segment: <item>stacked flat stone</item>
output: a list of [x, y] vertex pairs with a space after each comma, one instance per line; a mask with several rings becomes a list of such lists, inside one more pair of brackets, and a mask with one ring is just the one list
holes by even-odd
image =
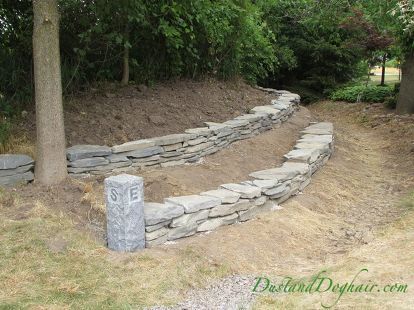
[[310, 184], [312, 175], [329, 159], [333, 151], [334, 146], [333, 127], [331, 123], [315, 123], [304, 129], [300, 138], [292, 151], [284, 155], [285, 161], [280, 167], [250, 173], [251, 180], [238, 183], [224, 184], [218, 188], [195, 195], [165, 198], [164, 203], [146, 203], [144, 208], [146, 227], [146, 247], [150, 247], [203, 232], [214, 230], [221, 226], [229, 225], [239, 222], [244, 222], [252, 219], [263, 213], [278, 209], [278, 205], [292, 196], [297, 194]]
[[68, 169], [69, 174], [74, 177], [87, 177], [91, 175], [100, 175], [125, 172], [134, 168], [157, 167], [168, 167], [197, 162], [203, 157], [217, 152], [235, 141], [250, 138], [273, 128], [273, 125], [286, 121], [297, 108], [301, 98], [298, 95], [283, 91], [275, 94], [278, 98], [271, 101], [270, 105], [254, 107], [250, 112], [223, 123], [206, 122], [205, 127], [188, 129], [183, 134], [174, 134], [148, 139], [133, 141], [111, 147], [91, 145], [77, 145], [67, 149]]
[[33, 181], [34, 177], [33, 171], [34, 165], [34, 160], [30, 157], [26, 155], [2, 154], [4, 155], [0, 155], [0, 186], [9, 186], [20, 183], [27, 183]]

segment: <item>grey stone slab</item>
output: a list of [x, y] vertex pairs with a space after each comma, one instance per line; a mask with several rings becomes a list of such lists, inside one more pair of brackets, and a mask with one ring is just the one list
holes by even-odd
[[191, 146], [199, 145], [200, 144], [208, 141], [209, 140], [205, 137], [199, 137], [199, 138], [192, 140], [187, 141], [188, 145]]
[[151, 147], [139, 150], [138, 150], [122, 153], [126, 156], [134, 158], [139, 158], [148, 157], [159, 154], [164, 152], [164, 150], [162, 147], [158, 146], [153, 146], [155, 147]]
[[105, 179], [105, 197], [107, 209], [107, 231], [108, 247], [115, 251], [130, 252], [145, 248], [145, 235], [144, 204], [143, 179], [139, 177], [124, 174], [115, 176]]
[[252, 203], [247, 199], [241, 199], [241, 200], [233, 204], [223, 204], [218, 206], [211, 209], [209, 215], [210, 218], [217, 217], [221, 217], [229, 215], [239, 211], [246, 210], [247, 210], [252, 207]]
[[156, 246], [161, 245], [167, 242], [168, 240], [168, 234], [164, 235], [159, 238], [154, 240], [148, 241], [146, 241], [146, 248], [152, 248]]
[[250, 112], [252, 114], [254, 114], [258, 112], [262, 114], [263, 113], [265, 113], [269, 115], [279, 115], [281, 111], [271, 106], [256, 106], [258, 107], [254, 107]]
[[246, 185], [240, 184], [231, 183], [229, 184], [224, 184], [220, 187], [240, 194], [241, 198], [245, 198], [249, 199], [254, 198], [261, 196], [261, 192], [260, 188], [253, 186]]
[[196, 153], [208, 148], [214, 145], [214, 142], [210, 142], [212, 141], [200, 144], [193, 146], [188, 147], [186, 151], [184, 152], [189, 153]]
[[195, 234], [197, 231], [197, 227], [199, 226], [195, 223], [192, 223], [185, 226], [183, 226], [175, 228], [171, 228], [168, 234], [168, 239], [169, 241], [178, 239], [186, 237], [188, 237]]
[[81, 174], [87, 172], [95, 172], [96, 174], [109, 172], [113, 170], [118, 168], [129, 167], [131, 164], [131, 162], [120, 162], [116, 163], [112, 163], [101, 166], [89, 167], [82, 168], [68, 167], [68, 172], [71, 173]]
[[150, 147], [155, 146], [155, 142], [151, 140], [143, 139], [141, 140], [131, 141], [120, 145], [116, 145], [112, 147], [112, 152], [115, 153], [119, 153], [132, 151], [145, 149]]
[[146, 242], [151, 241], [152, 241], [168, 234], [169, 230], [169, 229], [165, 227], [161, 227], [160, 229], [150, 232], [146, 232], [145, 236]]
[[0, 170], [16, 169], [17, 168], [21, 166], [26, 166], [34, 163], [34, 160], [30, 157], [26, 155], [8, 154], [4, 154], [0, 155]]
[[274, 202], [268, 201], [264, 204], [259, 206], [255, 206], [250, 209], [246, 211], [241, 211], [237, 214], [239, 214], [239, 221], [244, 222], [252, 219], [257, 217], [260, 214], [272, 211], [272, 210], [275, 206]]
[[184, 208], [185, 213], [193, 213], [202, 210], [206, 209], [210, 209], [221, 204], [221, 200], [218, 198], [206, 196], [194, 195], [190, 195], [186, 196], [172, 197], [164, 199], [165, 203], [180, 206]]
[[73, 161], [92, 157], [99, 157], [108, 156], [112, 154], [111, 148], [107, 147], [108, 146], [88, 145], [74, 145], [76, 146], [69, 147], [66, 151], [67, 158], [69, 161]]
[[155, 141], [155, 144], [159, 146], [175, 144], [182, 142], [187, 141], [191, 139], [194, 139], [198, 136], [195, 134], [183, 133], [185, 134], [173, 134], [160, 137], [152, 138], [151, 140]]
[[253, 172], [250, 175], [251, 177], [262, 180], [277, 180], [282, 182], [284, 181], [293, 179], [295, 176], [309, 172], [309, 165], [304, 163], [283, 163], [282, 167]]
[[178, 157], [184, 154], [183, 152], [177, 151], [171, 151], [169, 152], [163, 153], [160, 155], [161, 157], [166, 158]]
[[321, 153], [320, 153], [319, 149], [295, 149], [284, 155], [284, 158], [291, 161], [296, 161], [300, 162], [311, 163], [315, 162]]
[[199, 222], [204, 220], [208, 218], [210, 211], [211, 210], [202, 210], [200, 211], [194, 213], [186, 214], [185, 214], [172, 220], [172, 222], [169, 226], [173, 228], [179, 227], [186, 226], [194, 224], [198, 224]]
[[262, 191], [262, 192], [268, 189], [276, 187], [278, 183], [278, 180], [276, 179], [272, 179], [270, 180], [254, 180], [250, 183], [252, 183], [252, 185], [259, 187]]
[[165, 222], [171, 220], [184, 214], [184, 208], [181, 206], [170, 204], [166, 204], [146, 202], [144, 205], [145, 221], [146, 226], [150, 226]]
[[285, 182], [285, 183], [280, 184], [277, 186], [276, 186], [273, 188], [265, 190], [264, 193], [265, 195], [273, 197], [273, 198], [280, 194], [285, 192], [287, 187], [289, 186], [289, 182]]
[[127, 156], [126, 156], [122, 154], [113, 154], [105, 158], [111, 163], [126, 162], [130, 162], [130, 161]]
[[175, 151], [182, 148], [183, 147], [183, 143], [181, 142], [173, 144], [163, 146], [165, 152], [168, 152]]
[[249, 125], [249, 121], [248, 120], [238, 119], [235, 119], [224, 122], [223, 124], [228, 126], [234, 129], [235, 128], [244, 127]]
[[207, 127], [203, 127], [199, 128], [194, 128], [185, 130], [186, 133], [195, 134], [198, 136], [202, 136], [207, 137], [213, 134], [214, 132], [213, 130]]
[[26, 183], [34, 180], [34, 175], [31, 171], [23, 173], [7, 176], [0, 177], [0, 186], [9, 186], [14, 185], [20, 183]]
[[332, 143], [333, 141], [333, 136], [331, 135], [317, 135], [305, 134], [297, 141], [300, 142], [323, 142]]
[[31, 170], [35, 167], [34, 166], [33, 164], [28, 164], [30, 165], [21, 166], [14, 169], [3, 169], [5, 170], [0, 169], [0, 177], [3, 177], [10, 176], [18, 174], [22, 174]]
[[330, 151], [330, 147], [329, 143], [325, 142], [300, 142], [295, 145], [295, 149], [317, 149], [319, 150], [321, 154], [326, 153], [327, 153]]
[[[145, 229], [147, 233], [148, 232], [152, 232], [159, 229], [163, 227], [167, 227], [171, 224], [172, 220], [168, 220], [154, 225], [146, 225]], [[145, 209], [144, 210], [145, 212]]]
[[142, 163], [156, 161], [160, 161], [161, 157], [161, 156], [157, 154], [152, 156], [139, 158], [132, 158], [132, 162], [135, 163]]
[[198, 232], [202, 232], [214, 230], [221, 226], [228, 225], [232, 224], [236, 222], [238, 218], [238, 214], [236, 213], [223, 217], [222, 217], [210, 219], [204, 222], [198, 226], [197, 230]]
[[252, 202], [254, 206], [259, 206], [265, 204], [267, 200], [267, 197], [266, 196], [261, 196], [261, 197], [254, 199], [252, 199], [251, 203]]
[[103, 157], [93, 157], [89, 158], [81, 159], [69, 162], [68, 161], [68, 166], [75, 168], [89, 168], [97, 166], [101, 166], [109, 164], [109, 160]]
[[251, 123], [257, 122], [263, 119], [264, 116], [255, 114], [246, 114], [239, 116], [234, 119], [239, 120], [247, 120]]
[[220, 199], [222, 204], [229, 203], [236, 203], [239, 199], [241, 196], [241, 194], [225, 189], [218, 189], [216, 190], [212, 190], [200, 193], [200, 195], [204, 196], [208, 196], [215, 197]]

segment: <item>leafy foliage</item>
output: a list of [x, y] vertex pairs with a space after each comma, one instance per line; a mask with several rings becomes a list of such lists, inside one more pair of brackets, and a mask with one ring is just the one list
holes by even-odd
[[356, 86], [351, 86], [343, 88], [337, 90], [331, 94], [330, 99], [337, 101], [356, 102], [360, 102], [358, 101], [373, 103], [384, 102], [388, 98], [394, 96], [394, 89], [389, 86], [366, 86], [358, 85]]

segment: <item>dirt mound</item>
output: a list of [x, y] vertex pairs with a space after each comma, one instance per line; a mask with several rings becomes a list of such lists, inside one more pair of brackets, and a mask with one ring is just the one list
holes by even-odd
[[[151, 87], [133, 85], [123, 88], [113, 85], [108, 85], [101, 89], [93, 89], [89, 92], [65, 101], [65, 127], [68, 146], [79, 144], [113, 145], [133, 140], [183, 132], [187, 128], [203, 126], [203, 122], [208, 121], [223, 122], [246, 112], [255, 106], [269, 104], [272, 97], [264, 92], [253, 88], [241, 81], [231, 81], [225, 82], [209, 79], [202, 81], [181, 80], [161, 83]], [[35, 114], [33, 110], [15, 127], [15, 136], [27, 135], [29, 142], [34, 144], [36, 131], [35, 124]]]

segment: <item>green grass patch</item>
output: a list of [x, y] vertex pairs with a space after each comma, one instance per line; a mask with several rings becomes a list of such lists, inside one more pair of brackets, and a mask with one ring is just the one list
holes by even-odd
[[386, 98], [390, 97], [394, 95], [394, 88], [390, 86], [368, 86], [358, 85], [356, 86], [352, 86], [341, 88], [335, 91], [331, 94], [330, 99], [335, 101], [358, 102], [364, 102], [373, 103], [384, 102]]

